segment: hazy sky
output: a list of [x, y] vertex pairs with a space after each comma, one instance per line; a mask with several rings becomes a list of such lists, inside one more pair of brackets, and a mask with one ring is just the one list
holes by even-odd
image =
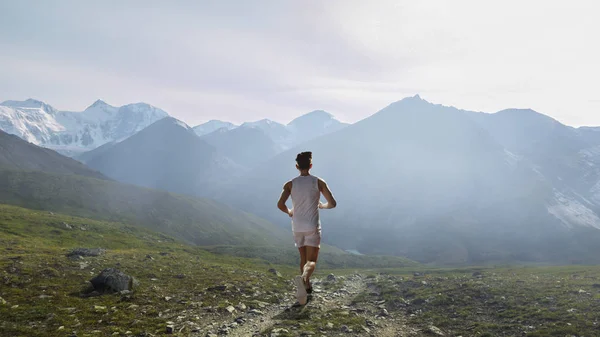
[[588, 1], [421, 1], [280, 0], [266, 1], [59, 1], [0, 0], [0, 100], [38, 98], [62, 110], [82, 110], [98, 98], [114, 105], [143, 101], [159, 107], [192, 125], [215, 118], [238, 122], [268, 118], [283, 122], [314, 109], [325, 109], [344, 121], [353, 122], [368, 116], [392, 102], [417, 93], [429, 101], [471, 110], [491, 112], [510, 107], [532, 108], [570, 125], [600, 125], [600, 1]]

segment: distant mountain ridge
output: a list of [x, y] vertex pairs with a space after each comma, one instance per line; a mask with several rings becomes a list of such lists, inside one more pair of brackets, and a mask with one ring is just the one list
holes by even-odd
[[194, 128], [198, 135], [203, 136], [207, 135], [220, 129], [221, 133], [239, 128], [251, 128], [260, 130], [266, 135], [284, 151], [294, 146], [326, 134], [340, 130], [349, 125], [338, 120], [331, 114], [322, 110], [316, 110], [296, 118], [286, 125], [268, 119], [264, 119], [252, 122], [246, 122], [238, 126], [231, 123], [217, 120], [212, 120], [206, 123], [199, 125]]
[[103, 173], [107, 176], [116, 180], [132, 184], [190, 195], [199, 195], [210, 187], [212, 181], [226, 178], [239, 169], [235, 163], [221, 153], [213, 146], [203, 140], [194, 133], [193, 129], [184, 123], [172, 117], [165, 117], [123, 141], [103, 146], [78, 157], [90, 167]]
[[20, 137], [34, 144], [50, 148], [68, 155], [72, 155], [90, 150], [109, 142], [122, 140], [132, 135], [158, 120], [169, 115], [164, 111], [145, 103], [128, 104], [121, 107], [114, 107], [102, 101], [98, 100], [81, 112], [59, 111], [48, 104], [32, 99], [28, 99], [24, 101], [7, 101], [0, 103], [0, 129]]

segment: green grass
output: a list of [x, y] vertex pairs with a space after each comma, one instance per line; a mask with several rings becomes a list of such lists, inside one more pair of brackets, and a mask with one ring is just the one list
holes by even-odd
[[588, 336], [596, 336], [600, 328], [600, 266], [569, 266], [559, 267], [482, 268], [482, 277], [473, 276], [472, 270], [431, 270], [421, 277], [417, 277], [401, 272], [397, 275], [390, 275], [371, 282], [370, 289], [380, 293], [378, 297], [367, 291], [356, 299], [359, 303], [377, 299], [384, 299], [388, 310], [409, 317], [408, 323], [425, 329], [429, 326], [434, 325], [451, 335], [476, 336], [513, 336], [517, 335], [540, 336], [563, 336], [567, 335]]
[[[64, 336], [75, 330], [79, 336], [89, 334], [95, 330], [101, 331], [101, 335], [130, 331], [135, 334], [145, 332], [164, 332], [166, 321], [176, 313], [192, 310], [222, 312], [221, 308], [240, 302], [240, 294], [249, 294], [244, 300], [249, 307], [258, 300], [275, 303], [291, 293], [289, 281], [296, 268], [277, 265], [277, 270], [284, 274], [283, 279], [265, 271], [273, 266], [263, 260], [245, 259], [210, 253], [200, 248], [181, 243], [168, 236], [135, 226], [94, 220], [0, 205], [0, 296], [8, 303], [0, 305], [0, 336]], [[115, 267], [139, 280], [140, 284], [130, 299], [115, 294], [81, 299], [78, 295], [92, 277], [107, 267]], [[106, 256], [88, 257], [83, 260], [71, 260], [64, 255], [75, 247], [99, 247], [108, 249]], [[227, 290], [214, 293], [206, 289], [218, 285], [227, 285]], [[94, 306], [107, 307], [97, 313]], [[260, 297], [252, 296], [257, 291], [261, 292]], [[82, 261], [88, 265], [81, 269]], [[173, 298], [165, 301], [166, 296]], [[65, 223], [73, 228], [68, 229]]]

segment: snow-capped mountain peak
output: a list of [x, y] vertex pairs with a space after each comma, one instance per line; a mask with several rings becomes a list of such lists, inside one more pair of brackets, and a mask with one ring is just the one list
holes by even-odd
[[96, 101], [82, 112], [59, 111], [47, 104], [37, 100], [29, 99], [25, 101], [6, 101], [0, 104], [0, 129], [19, 136], [24, 139], [35, 144], [51, 148], [68, 155], [72, 155], [93, 149], [108, 142], [123, 140], [162, 118], [169, 116], [165, 111], [145, 103], [138, 103], [117, 107], [112, 106], [101, 100]]
[[14, 108], [29, 109], [40, 109], [47, 113], [53, 114], [59, 111], [44, 102], [30, 98], [24, 101], [8, 100], [0, 103], [0, 105]]

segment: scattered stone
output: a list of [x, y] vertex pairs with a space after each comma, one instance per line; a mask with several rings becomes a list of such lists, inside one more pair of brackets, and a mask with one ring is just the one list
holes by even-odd
[[57, 329], [60, 331], [60, 330], [64, 330], [64, 326], [61, 326]]
[[207, 291], [223, 291], [227, 289], [227, 286], [225, 285], [218, 285], [220, 286], [216, 286], [207, 288]]
[[367, 327], [365, 326], [361, 326], [361, 328], [362, 328], [364, 332], [369, 333], [372, 331]]
[[153, 260], [155, 259], [149, 254], [147, 254], [146, 257], [146, 259]]
[[483, 275], [480, 271], [476, 271], [472, 273], [472, 277], [478, 277]]
[[341, 327], [341, 331], [345, 333], [352, 333], [353, 331], [354, 330], [350, 328], [346, 325], [342, 325]]
[[173, 298], [172, 297], [166, 296], [165, 295], [164, 300], [168, 302], [169, 301]]
[[16, 309], [20, 306], [18, 305], [14, 305], [10, 308], [12, 309]]
[[0, 305], [6, 305], [7, 303], [6, 299], [5, 301], [1, 296], [0, 299]]
[[116, 269], [112, 268], [108, 268], [103, 270], [100, 274], [91, 280], [90, 281], [93, 287], [93, 290], [99, 293], [110, 293], [119, 292], [125, 290], [132, 291], [135, 286], [137, 286], [137, 281], [131, 276], [127, 275], [120, 271]]
[[414, 271], [413, 276], [418, 277], [423, 276], [423, 274], [419, 272], [415, 272]]
[[77, 248], [72, 251], [65, 256], [72, 258], [87, 257], [95, 257], [103, 255], [106, 253], [106, 250], [101, 248]]
[[[166, 327], [166, 333], [169, 334], [173, 334], [174, 330], [174, 325], [172, 324], [168, 324]], [[172, 323], [170, 322], [169, 322], [167, 323]]]
[[131, 294], [131, 291], [129, 290], [123, 290], [118, 293], [121, 295], [127, 295]]
[[179, 274], [174, 276], [176, 277], [174, 278], [181, 279], [185, 278], [185, 275], [183, 274]]
[[333, 282], [336, 281], [336, 278], [334, 274], [329, 274], [327, 277], [327, 281]]
[[230, 313], [233, 313], [236, 309], [232, 306], [229, 306], [224, 309]]
[[332, 329], [334, 328], [334, 324], [330, 322], [329, 321], [326, 325], [327, 330], [328, 329]]
[[53, 296], [48, 295], [44, 294], [43, 294], [38, 297], [41, 299], [52, 298]]
[[435, 326], [430, 326], [429, 329], [430, 332], [436, 335], [441, 336], [445, 336], [445, 335], [442, 330], [438, 328]]
[[247, 313], [257, 315], [263, 315], [265, 314], [261, 311], [256, 309], [252, 309]]
[[159, 255], [164, 256], [170, 255], [168, 254], [170, 253], [165, 252], [160, 252]]
[[271, 331], [274, 333], [283, 333], [288, 334], [289, 332], [289, 330], [282, 328], [276, 328]]
[[80, 269], [82, 270], [88, 267], [89, 265], [88, 263], [84, 262], [80, 262], [79, 265]]
[[282, 277], [282, 274], [275, 269], [273, 268], [272, 268], [267, 271], [277, 276], [278, 277]]
[[388, 317], [389, 315], [389, 311], [388, 313], [387, 309], [383, 308], [379, 315], [379, 316]]
[[238, 304], [237, 309], [241, 311], [245, 311], [247, 308], [247, 306], [243, 303], [239, 303], [239, 306]]
[[94, 311], [99, 312], [105, 312], [107, 311], [107, 307], [105, 306], [101, 306], [95, 305], [94, 307]]
[[69, 230], [72, 230], [73, 228], [71, 225], [65, 222], [63, 222], [64, 227]]

